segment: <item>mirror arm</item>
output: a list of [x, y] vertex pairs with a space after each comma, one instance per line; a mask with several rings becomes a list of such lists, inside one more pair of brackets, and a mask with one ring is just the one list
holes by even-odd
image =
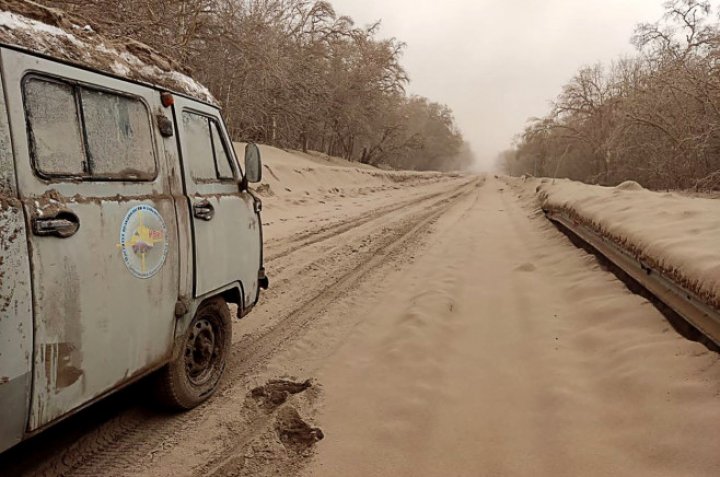
[[239, 183], [240, 188], [240, 192], [249, 190], [249, 185], [246, 174], [244, 174], [243, 173], [242, 178]]

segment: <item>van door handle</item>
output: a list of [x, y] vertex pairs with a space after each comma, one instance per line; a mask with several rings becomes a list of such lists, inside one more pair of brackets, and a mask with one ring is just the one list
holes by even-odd
[[55, 216], [45, 217], [36, 217], [32, 219], [32, 229], [34, 234], [38, 236], [52, 236], [60, 238], [67, 238], [77, 233], [80, 227], [79, 219], [76, 214], [66, 211], [62, 211]]
[[214, 216], [214, 209], [211, 203], [206, 200], [202, 200], [202, 201], [195, 203], [193, 207], [194, 212], [194, 216], [199, 219], [206, 221], [210, 221]]

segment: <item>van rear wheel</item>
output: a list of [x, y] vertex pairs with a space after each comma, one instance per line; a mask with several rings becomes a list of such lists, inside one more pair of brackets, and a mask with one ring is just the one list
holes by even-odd
[[232, 326], [230, 312], [224, 299], [217, 297], [205, 302], [199, 307], [183, 338], [177, 341], [172, 360], [161, 372], [158, 385], [159, 397], [162, 402], [171, 407], [182, 410], [192, 409], [210, 397], [216, 391], [223, 373], [231, 346]]

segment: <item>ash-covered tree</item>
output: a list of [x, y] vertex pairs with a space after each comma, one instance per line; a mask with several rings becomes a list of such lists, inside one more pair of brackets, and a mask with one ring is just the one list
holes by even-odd
[[568, 177], [593, 183], [612, 184], [631, 178], [651, 188], [720, 188], [720, 62], [720, 27], [717, 10], [709, 2], [698, 0], [674, 0], [665, 3], [666, 12], [660, 22], [637, 25], [633, 41], [639, 51], [636, 57], [619, 59], [608, 67], [598, 66], [581, 69], [562, 90], [548, 116], [532, 120], [517, 142], [513, 172]]
[[286, 148], [317, 151], [371, 164], [420, 169], [446, 169], [463, 166], [468, 160], [459, 161], [463, 142], [448, 108], [405, 94], [409, 79], [401, 63], [404, 44], [396, 39], [379, 38], [380, 23], [362, 27], [356, 25], [350, 17], [337, 15], [330, 2], [305, 0], [146, 0], [43, 0], [46, 5], [67, 10], [97, 25], [103, 34], [141, 41], [183, 65], [187, 71], [208, 86], [221, 103], [233, 139], [241, 141], [250, 140]]

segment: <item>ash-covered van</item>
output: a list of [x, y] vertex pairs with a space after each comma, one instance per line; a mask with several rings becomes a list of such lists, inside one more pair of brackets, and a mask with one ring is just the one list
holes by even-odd
[[178, 409], [192, 408], [214, 393], [222, 374], [231, 345], [231, 316], [227, 304], [237, 304], [239, 317], [247, 314], [258, 300], [259, 289], [267, 286], [262, 260], [261, 203], [248, 189], [248, 183], [260, 181], [261, 169], [258, 147], [250, 143], [245, 150], [244, 172], [240, 166], [217, 105], [206, 89], [172, 68], [170, 63], [136, 44], [120, 45], [105, 40], [87, 26], [48, 25], [25, 15], [1, 11], [0, 16], [0, 318], [0, 452], [125, 385], [156, 370], [160, 397]]

